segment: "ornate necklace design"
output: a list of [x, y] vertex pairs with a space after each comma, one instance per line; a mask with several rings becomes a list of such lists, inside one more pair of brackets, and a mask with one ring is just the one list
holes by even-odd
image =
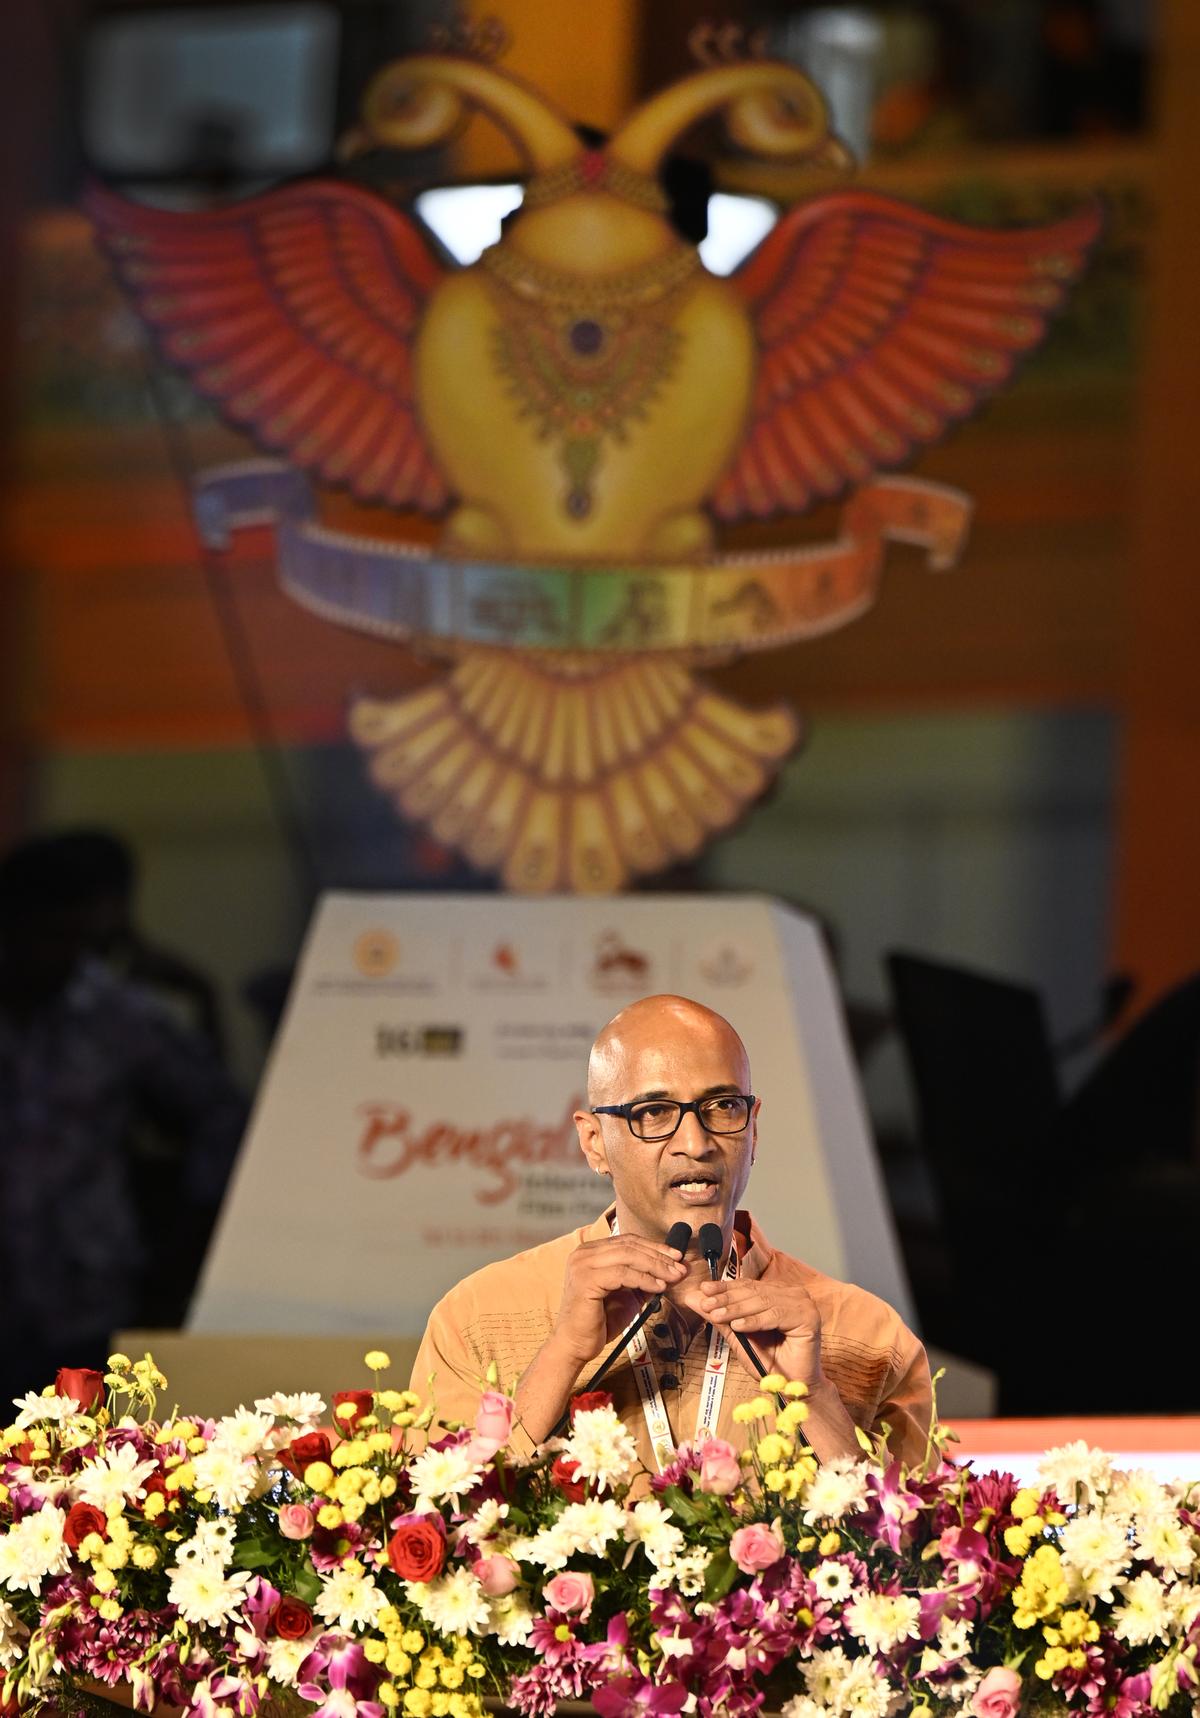
[[534, 419], [541, 439], [556, 438], [567, 485], [562, 502], [569, 518], [586, 520], [593, 505], [592, 488], [605, 438], [620, 444], [633, 420], [643, 417], [674, 370], [684, 341], [672, 324], [671, 302], [696, 273], [696, 254], [689, 250], [674, 251], [624, 274], [599, 277], [562, 273], [494, 246], [481, 259], [498, 289], [494, 295], [500, 316], [492, 341], [497, 365], [522, 416]]

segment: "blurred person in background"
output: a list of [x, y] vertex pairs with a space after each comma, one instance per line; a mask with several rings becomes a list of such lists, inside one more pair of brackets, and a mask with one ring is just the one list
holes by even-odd
[[[191, 1288], [246, 1122], [245, 1104], [203, 1035], [180, 1024], [149, 990], [113, 971], [95, 955], [95, 900], [72, 837], [30, 839], [0, 860], [0, 1304], [5, 1310], [0, 1346], [0, 1401], [49, 1382], [60, 1365], [102, 1365], [113, 1329], [138, 1321], [163, 1300], [163, 1286], [147, 1282], [147, 1263], [171, 1269], [175, 1290]], [[159, 1235], [150, 1234], [138, 1198], [135, 1141], [146, 1126], [180, 1142], [180, 1171], [175, 1209], [160, 1213]]]

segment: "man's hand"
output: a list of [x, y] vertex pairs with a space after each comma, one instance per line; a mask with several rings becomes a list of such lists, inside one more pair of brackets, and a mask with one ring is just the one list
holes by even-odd
[[635, 1235], [617, 1235], [582, 1244], [570, 1254], [564, 1274], [562, 1298], [558, 1316], [548, 1337], [520, 1380], [516, 1391], [517, 1417], [535, 1444], [545, 1439], [561, 1417], [578, 1374], [636, 1315], [640, 1298], [660, 1293], [686, 1276], [687, 1270], [677, 1251]]
[[578, 1371], [631, 1321], [638, 1309], [638, 1293], [645, 1298], [661, 1292], [686, 1276], [686, 1267], [677, 1251], [635, 1235], [621, 1234], [582, 1244], [570, 1254], [564, 1275], [562, 1298], [558, 1316], [550, 1338], [561, 1355], [575, 1360]]
[[824, 1382], [820, 1357], [821, 1317], [807, 1289], [739, 1278], [731, 1281], [702, 1282], [687, 1294], [688, 1304], [708, 1322], [722, 1329], [731, 1340], [736, 1356], [753, 1371], [752, 1364], [737, 1341], [738, 1333], [748, 1336], [769, 1371], [806, 1383], [813, 1392]]
[[739, 1360], [757, 1376], [757, 1371], [737, 1340], [738, 1333], [748, 1337], [767, 1370], [808, 1385], [809, 1416], [803, 1431], [820, 1460], [861, 1457], [852, 1421], [834, 1386], [823, 1375], [820, 1354], [821, 1322], [819, 1310], [806, 1288], [745, 1279], [728, 1281], [704, 1282], [685, 1292], [690, 1306], [727, 1335]]

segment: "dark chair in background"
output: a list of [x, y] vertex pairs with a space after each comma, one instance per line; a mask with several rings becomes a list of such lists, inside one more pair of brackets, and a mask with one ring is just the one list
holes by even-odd
[[1200, 1225], [1200, 977], [1159, 1000], [1109, 1051], [1069, 1098], [1062, 1095], [1058, 1062], [1040, 995], [1029, 987], [901, 952], [887, 958], [896, 1016], [916, 1099], [920, 1143], [940, 1210], [941, 1276], [920, 1267], [930, 1256], [930, 1237], [901, 1234], [928, 1337], [996, 1370], [1003, 1413], [1195, 1410], [1198, 1393], [1179, 1357], [1180, 1322], [1195, 1303], [1194, 1260]]

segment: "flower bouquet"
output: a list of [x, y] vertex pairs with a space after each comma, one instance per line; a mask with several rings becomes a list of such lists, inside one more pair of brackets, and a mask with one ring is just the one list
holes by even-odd
[[220, 1420], [155, 1412], [165, 1382], [152, 1361], [112, 1356], [109, 1373], [63, 1370], [52, 1389], [25, 1397], [0, 1440], [0, 1667], [4, 1713], [84, 1707], [95, 1690], [144, 1712], [173, 1706], [201, 1718], [252, 1718], [267, 1701], [285, 1701], [320, 1718], [480, 1718], [485, 1698], [539, 1718], [566, 1700], [589, 1700], [605, 1718], [684, 1713], [742, 1718], [768, 1707], [794, 1718], [953, 1714], [992, 1718], [1070, 1710], [1101, 1718], [1200, 1710], [1200, 1487], [1162, 1484], [1080, 1444], [1048, 1452], [1036, 1488], [954, 1464], [936, 1427], [921, 1467], [908, 1472], [880, 1445], [820, 1467], [803, 1445], [804, 1386], [768, 1377], [762, 1396], [734, 1411], [749, 1441], [741, 1454], [719, 1439], [680, 1448], [670, 1469], [650, 1476], [638, 1466], [633, 1440], [602, 1392], [574, 1399], [567, 1434], [522, 1462], [509, 1449], [514, 1403], [493, 1384], [483, 1388], [476, 1421], [427, 1443], [433, 1407], [381, 1383], [387, 1356], [368, 1354], [376, 1386], [334, 1396], [330, 1432], [317, 1395], [273, 1395]]

